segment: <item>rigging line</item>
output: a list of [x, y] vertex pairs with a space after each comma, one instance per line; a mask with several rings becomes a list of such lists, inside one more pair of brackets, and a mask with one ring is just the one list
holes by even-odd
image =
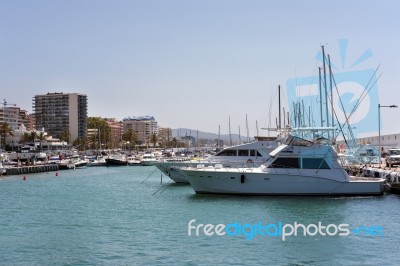
[[[380, 74], [368, 90], [368, 92], [369, 94], [369, 92], [377, 82], [380, 78], [382, 75], [383, 74]], [[368, 94], [365, 94], [361, 100], [362, 103], [363, 100]]]
[[151, 174], [145, 178], [141, 183], [141, 184], [145, 182], [152, 174], [153, 176], [153, 173], [159, 168], [156, 168], [152, 171], [154, 172], [149, 173]]
[[[346, 114], [344, 106], [342, 101], [340, 97], [340, 96], [336, 82], [334, 75], [333, 77], [332, 75], [332, 79], [334, 83], [337, 94], [342, 108], [344, 114], [346, 119], [345, 121], [347, 121], [344, 123], [345, 125], [348, 121], [347, 114]], [[338, 122], [339, 123], [340, 123], [339, 119]]]
[[169, 187], [167, 185], [173, 182], [172, 181], [171, 179], [169, 182], [164, 185], [164, 189], [159, 193], [161, 194]]
[[350, 114], [348, 118], [349, 119], [350, 119], [356, 110], [359, 106], [362, 101], [363, 101], [370, 91], [380, 78], [382, 75], [381, 73], [376, 80], [372, 84], [365, 95], [360, 99], [359, 100], [359, 101], [355, 107]]
[[366, 96], [372, 88], [375, 83], [376, 85], [377, 80], [379, 79], [382, 74], [380, 75], [379, 76], [371, 86], [368, 90], [369, 85], [373, 79], [377, 72], [380, 66], [379, 64], [378, 66], [374, 72], [370, 79], [365, 87], [364, 91], [363, 92], [357, 101], [356, 105], [354, 106], [352, 111], [349, 113], [351, 114], [355, 111]]
[[[355, 138], [352, 130], [350, 125], [349, 118], [346, 113], [344, 108], [343, 103], [340, 97], [340, 94], [339, 94], [335, 78], [336, 77], [332, 76], [332, 79], [335, 85], [336, 90], [339, 97], [338, 97], [342, 107], [344, 116], [345, 116], [345, 122], [343, 124], [343, 128], [347, 123], [347, 127], [352, 141], [354, 143]], [[340, 123], [340, 122], [337, 118], [338, 122], [339, 125]], [[342, 130], [342, 126], [340, 126], [341, 130]], [[346, 143], [349, 148], [347, 141], [346, 142]], [[342, 136], [344, 134], [342, 131]]]
[[[173, 181], [171, 179], [169, 182], [164, 185], [163, 185], [156, 191], [151, 195], [153, 196], [159, 192], [159, 191], [164, 190], [165, 190], [166, 186], [171, 182]], [[162, 193], [161, 191], [160, 195]]]
[[335, 117], [338, 122], [338, 125], [340, 129], [340, 133], [341, 132], [347, 147], [348, 148], [350, 148], [345, 135], [343, 131], [343, 129], [338, 118], [336, 111], [333, 108], [332, 112], [333, 111]]
[[[345, 143], [348, 149], [349, 148], [350, 148], [345, 135], [343, 131], [343, 128], [339, 120], [336, 112], [335, 109], [332, 109], [332, 111], [338, 123], [337, 123], [340, 129], [340, 131], [344, 139]], [[331, 102], [332, 104], [333, 98], [332, 100], [329, 96], [328, 98]], [[335, 81], [334, 81], [336, 90], [337, 90], [337, 87]], [[334, 75], [333, 77], [332, 75], [333, 81], [334, 79]], [[339, 99], [341, 102], [340, 96]], [[341, 103], [343, 106], [342, 102]]]

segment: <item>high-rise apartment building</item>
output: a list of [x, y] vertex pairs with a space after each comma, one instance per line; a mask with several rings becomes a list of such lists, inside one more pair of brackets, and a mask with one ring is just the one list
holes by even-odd
[[150, 116], [131, 116], [133, 117], [128, 117], [123, 119], [123, 123], [124, 131], [125, 132], [129, 129], [131, 129], [136, 132], [137, 136], [137, 141], [140, 142], [144, 143], [149, 142], [150, 138], [151, 135], [156, 134], [158, 133], [158, 129], [157, 122], [154, 117]]
[[35, 95], [33, 99], [33, 108], [35, 116], [36, 128], [43, 128], [50, 135], [54, 137], [61, 138], [67, 134], [69, 134], [69, 143], [70, 143], [78, 138], [82, 139], [86, 139], [87, 129], [87, 96], [82, 94], [74, 93], [48, 93], [43, 95]]
[[7, 106], [4, 103], [4, 107], [0, 107], [0, 123], [4, 123], [3, 122], [7, 123], [12, 130], [16, 130], [23, 125], [27, 126], [28, 122], [28, 118], [27, 111], [15, 106]]

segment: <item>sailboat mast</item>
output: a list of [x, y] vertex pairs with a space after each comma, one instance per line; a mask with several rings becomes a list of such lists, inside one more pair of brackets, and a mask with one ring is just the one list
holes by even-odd
[[325, 55], [324, 46], [322, 46], [323, 62], [324, 79], [325, 97], [326, 109], [326, 113], [327, 127], [331, 126], [330, 125], [328, 110], [328, 94], [327, 89], [326, 72], [326, 59]]
[[[328, 66], [329, 70], [330, 84], [330, 93], [331, 107], [332, 123], [332, 127], [336, 126], [335, 125], [334, 121], [334, 117], [333, 100], [333, 79], [331, 65], [330, 56], [328, 53]], [[335, 137], [333, 136], [332, 136], [333, 138]]]
[[323, 127], [323, 120], [322, 103], [322, 88], [321, 81], [322, 83], [321, 76], [321, 67], [318, 67], [319, 73], [319, 88], [320, 104], [320, 126]]
[[218, 137], [218, 141], [217, 146], [219, 149], [220, 141], [220, 126], [219, 124]]

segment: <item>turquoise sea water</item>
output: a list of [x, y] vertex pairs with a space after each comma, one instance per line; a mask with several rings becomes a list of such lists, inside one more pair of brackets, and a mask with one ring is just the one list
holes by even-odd
[[[257, 197], [206, 195], [198, 195], [187, 185], [166, 184], [170, 179], [164, 176], [162, 186], [160, 182], [160, 172], [153, 167], [105, 167], [60, 171], [57, 177], [54, 172], [28, 175], [25, 182], [21, 176], [0, 177], [0, 265], [7, 265], [400, 265], [400, 260], [397, 253], [400, 249], [400, 195], [387, 195], [379, 197], [326, 198], [302, 197]], [[264, 224], [275, 223], [292, 224], [296, 222], [304, 224], [349, 224], [349, 228], [381, 226], [383, 235], [370, 236], [351, 234], [347, 236], [290, 236], [284, 242], [280, 236], [256, 236], [248, 241], [245, 235], [205, 236], [188, 236], [188, 222], [196, 218], [195, 224], [252, 224], [260, 222]]]

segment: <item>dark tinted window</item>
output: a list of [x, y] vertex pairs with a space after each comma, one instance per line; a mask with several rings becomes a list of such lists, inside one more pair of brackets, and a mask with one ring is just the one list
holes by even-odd
[[278, 158], [267, 168], [299, 168], [299, 159], [297, 158], [284, 158], [280, 157], [282, 158]]
[[235, 156], [237, 155], [237, 151], [235, 150], [224, 150], [219, 153], [215, 155], [217, 156]]
[[249, 152], [248, 150], [238, 150], [238, 156], [248, 156]]
[[303, 158], [302, 160], [303, 166], [302, 164], [303, 169], [331, 169], [323, 158]]

